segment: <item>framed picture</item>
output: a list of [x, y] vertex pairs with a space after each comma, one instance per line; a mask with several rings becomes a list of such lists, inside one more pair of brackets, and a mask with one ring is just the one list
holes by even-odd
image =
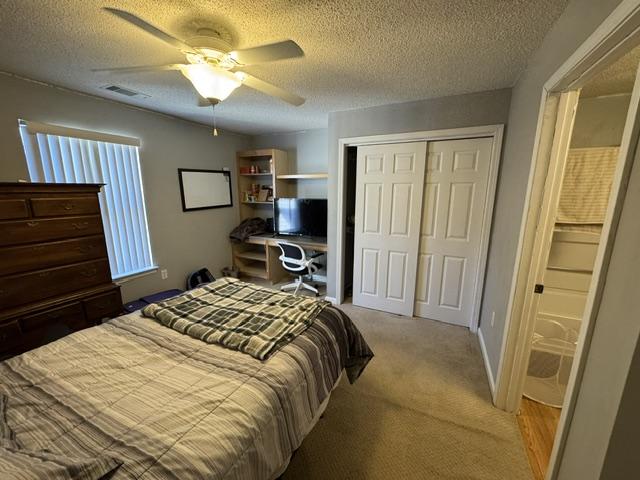
[[233, 207], [232, 199], [231, 178], [230, 171], [222, 170], [178, 169], [178, 173], [182, 205], [182, 211], [190, 211], [216, 208]]

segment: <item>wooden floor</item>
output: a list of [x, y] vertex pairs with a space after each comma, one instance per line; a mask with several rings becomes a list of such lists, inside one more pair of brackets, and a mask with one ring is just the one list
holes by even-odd
[[527, 452], [528, 457], [535, 480], [544, 480], [551, 453], [561, 409], [547, 406], [524, 397], [523, 396], [520, 412], [517, 417], [519, 426]]

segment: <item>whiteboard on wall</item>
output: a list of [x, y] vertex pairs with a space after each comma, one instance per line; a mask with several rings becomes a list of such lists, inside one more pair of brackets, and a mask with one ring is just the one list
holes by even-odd
[[230, 171], [216, 170], [178, 169], [179, 178], [183, 211], [189, 211], [213, 208], [232, 207], [232, 198]]

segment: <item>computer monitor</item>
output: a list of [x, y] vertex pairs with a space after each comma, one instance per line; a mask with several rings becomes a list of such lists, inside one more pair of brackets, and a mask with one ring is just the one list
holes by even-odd
[[274, 229], [276, 234], [282, 235], [327, 237], [327, 199], [278, 198], [274, 199]]

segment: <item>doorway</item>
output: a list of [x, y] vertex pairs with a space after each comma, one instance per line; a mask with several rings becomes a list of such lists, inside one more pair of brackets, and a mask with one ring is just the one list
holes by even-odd
[[580, 83], [579, 88], [557, 95], [555, 126], [549, 152], [549, 161], [535, 231], [535, 239], [529, 261], [529, 271], [521, 316], [523, 326], [522, 335], [521, 368], [514, 363], [511, 391], [519, 405], [518, 420], [535, 479], [553, 478], [553, 454], [561, 449], [563, 428], [556, 432], [571, 412], [571, 403], [579, 374], [580, 362], [585, 362], [582, 353], [593, 325], [592, 314], [606, 265], [605, 255], [615, 233], [615, 212], [620, 189], [624, 188], [624, 173], [634, 153], [637, 141], [638, 69], [640, 62], [640, 47], [632, 49]]

